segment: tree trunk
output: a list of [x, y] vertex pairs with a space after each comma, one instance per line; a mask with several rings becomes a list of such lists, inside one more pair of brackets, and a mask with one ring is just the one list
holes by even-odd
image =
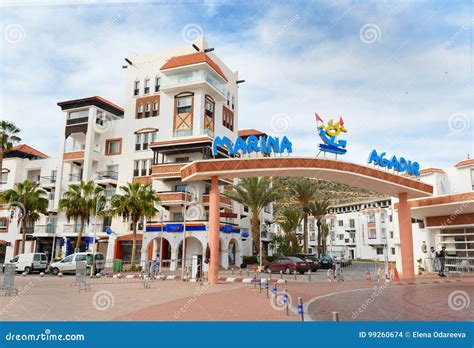
[[133, 229], [132, 247], [131, 264], [131, 269], [134, 270], [135, 266], [135, 261], [136, 247], [136, 243], [137, 225], [137, 221], [133, 221], [132, 223]]
[[317, 240], [318, 244], [317, 249], [318, 254], [318, 258], [320, 258], [322, 253], [321, 250], [321, 240], [322, 242], [321, 233], [321, 223], [319, 219], [317, 219], [317, 224], [318, 236]]
[[[2, 141], [0, 140], [0, 186], [2, 185], [2, 181], [3, 165], [3, 151], [2, 149], [3, 145], [1, 143]], [[0, 138], [4, 138], [1, 136], [0, 134]]]
[[26, 232], [27, 230], [25, 226], [26, 226], [26, 222], [27, 221], [23, 220], [23, 216], [22, 219], [20, 229], [20, 234], [22, 231], [22, 241], [21, 252], [22, 254], [25, 253], [26, 236]]
[[260, 253], [260, 219], [258, 214], [252, 214], [251, 220], [252, 234], [252, 239], [257, 253]]
[[80, 253], [80, 246], [83, 232], [84, 226], [84, 221], [81, 217], [81, 221], [80, 230], [77, 238], [76, 241], [75, 249], [77, 249]]
[[306, 212], [304, 212], [303, 224], [304, 224], [303, 228], [304, 234], [303, 232], [304, 238], [304, 243], [303, 245], [304, 249], [304, 253], [308, 253], [308, 213]]

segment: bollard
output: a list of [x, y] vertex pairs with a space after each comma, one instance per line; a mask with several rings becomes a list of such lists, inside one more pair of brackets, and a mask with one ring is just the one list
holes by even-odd
[[277, 283], [274, 284], [273, 293], [273, 299], [276, 306], [277, 303]]
[[262, 289], [262, 279], [260, 276], [259, 281], [259, 293], [261, 293]]
[[252, 280], [252, 281], [254, 284], [254, 289], [256, 289], [257, 284], [257, 280], [255, 275]]
[[338, 312], [334, 312], [332, 313], [333, 321], [334, 322], [338, 322], [339, 320]]
[[284, 303], [285, 307], [286, 315], [289, 316], [289, 311], [288, 294], [287, 289], [284, 289]]
[[250, 275], [250, 272], [248, 268], [247, 270], [247, 277], [251, 276]]
[[280, 270], [280, 279], [283, 279], [283, 272], [284, 271]]
[[268, 280], [265, 284], [266, 294], [268, 300], [269, 297], [269, 282]]
[[308, 270], [308, 281], [311, 282], [311, 270]]
[[303, 322], [304, 322], [304, 317], [303, 306], [303, 302], [302, 297], [298, 297], [298, 314], [300, 318], [300, 321]]
[[240, 276], [242, 276], [242, 270], [241, 268], [239, 272]]
[[272, 279], [272, 274], [270, 269], [268, 269], [269, 277], [269, 279]]
[[294, 273], [294, 279], [296, 282], [297, 278], [297, 271], [296, 270], [292, 273]]
[[234, 275], [235, 269], [236, 268], [232, 267], [232, 275]]

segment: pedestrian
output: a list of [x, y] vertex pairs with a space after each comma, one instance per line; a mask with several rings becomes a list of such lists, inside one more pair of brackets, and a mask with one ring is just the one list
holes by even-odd
[[150, 278], [155, 280], [160, 270], [160, 255], [161, 254], [157, 253], [154, 260], [152, 262], [150, 272]]
[[445, 277], [444, 270], [445, 272], [445, 266], [446, 248], [444, 245], [441, 250], [438, 252], [437, 257], [439, 261], [439, 266], [440, 264], [438, 275], [441, 277]]
[[438, 270], [437, 259], [437, 253], [434, 247], [432, 246], [430, 249], [431, 269], [432, 272], [436, 272]]

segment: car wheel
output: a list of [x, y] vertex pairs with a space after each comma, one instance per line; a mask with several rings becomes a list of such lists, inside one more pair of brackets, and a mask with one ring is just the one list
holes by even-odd
[[305, 272], [306, 271], [299, 271], [299, 272], [302, 276]]
[[26, 267], [25, 266], [24, 271], [23, 273], [28, 274], [31, 272], [31, 268], [30, 267]]
[[52, 270], [52, 274], [54, 275], [58, 275], [59, 273], [59, 269], [56, 267], [55, 266]]

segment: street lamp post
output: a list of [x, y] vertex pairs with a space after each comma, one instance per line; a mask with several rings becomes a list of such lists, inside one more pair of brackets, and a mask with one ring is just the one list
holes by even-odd
[[182, 242], [183, 246], [182, 251], [182, 270], [181, 279], [185, 280], [184, 279], [184, 273], [186, 257], [186, 215], [188, 206], [190, 203], [193, 204], [194, 202], [194, 197], [192, 197], [191, 201], [192, 202], [188, 202], [189, 187], [186, 187], [183, 207], [183, 238]]
[[[94, 266], [96, 250], [96, 241], [97, 227], [96, 229], [97, 221], [97, 217], [99, 208], [100, 198], [98, 198], [96, 202], [94, 218], [93, 227], [93, 244], [92, 257], [91, 276], [93, 276], [94, 270]], [[108, 211], [108, 208], [107, 203], [108, 205], [107, 197], [105, 197], [106, 199], [103, 212]]]

